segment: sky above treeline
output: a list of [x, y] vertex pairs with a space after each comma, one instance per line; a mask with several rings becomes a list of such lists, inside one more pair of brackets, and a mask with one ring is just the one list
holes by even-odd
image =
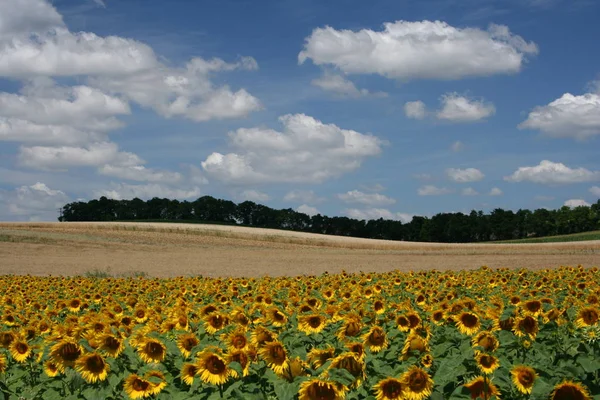
[[415, 215], [430, 216], [439, 212], [467, 212], [471, 210], [556, 208], [594, 203], [600, 198], [600, 56], [598, 50], [600, 2], [589, 0], [411, 0], [358, 1], [276, 0], [164, 1], [142, 0], [0, 0], [0, 220], [55, 220], [64, 203], [103, 197], [118, 199], [162, 197], [192, 201], [205, 194], [238, 202], [249, 200], [276, 208], [291, 208], [308, 214], [343, 215], [360, 219], [386, 218], [408, 221]]

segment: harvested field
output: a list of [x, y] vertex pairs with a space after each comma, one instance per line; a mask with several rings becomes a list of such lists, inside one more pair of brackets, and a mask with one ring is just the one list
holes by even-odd
[[331, 236], [275, 230], [213, 225], [145, 223], [0, 223], [0, 274], [65, 275], [85, 274], [91, 271], [104, 271], [116, 275], [142, 272], [152, 276], [165, 277], [187, 275], [222, 276], [243, 276], [320, 274], [326, 271], [336, 273], [344, 269], [349, 272], [367, 271], [380, 272], [393, 270], [474, 269], [481, 266], [537, 269], [565, 265], [600, 266], [600, 241], [557, 243], [497, 244], [450, 244], [399, 242]]

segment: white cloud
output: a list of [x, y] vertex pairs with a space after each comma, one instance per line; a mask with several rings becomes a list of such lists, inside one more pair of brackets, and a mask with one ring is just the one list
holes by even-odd
[[283, 201], [302, 203], [311, 204], [322, 202], [324, 199], [315, 194], [315, 192], [311, 190], [293, 190], [285, 194]]
[[46, 220], [51, 220], [56, 221], [58, 217], [58, 209], [70, 201], [69, 197], [63, 192], [59, 190], [53, 190], [43, 183], [38, 182], [30, 186], [25, 185], [17, 188], [11, 191], [0, 190], [0, 220], [29, 220], [33, 221]]
[[532, 42], [527, 43], [524, 39], [511, 33], [506, 26], [491, 24], [487, 30], [475, 28], [457, 28], [440, 21], [424, 21], [419, 22], [399, 21], [383, 24], [383, 31], [374, 31], [366, 28], [359, 31], [337, 30], [331, 27], [317, 28], [306, 39], [303, 51], [299, 53], [298, 58], [300, 65], [310, 58], [317, 65], [332, 65], [349, 74], [378, 74], [389, 78], [405, 80], [416, 79], [457, 79], [473, 76], [486, 76], [498, 74], [510, 74], [519, 72], [528, 56], [538, 54], [537, 46]]
[[260, 182], [300, 182], [319, 183], [357, 169], [365, 158], [378, 155], [384, 142], [374, 136], [340, 128], [333, 124], [327, 124], [303, 114], [287, 115], [278, 118], [284, 127], [283, 132], [262, 128], [241, 128], [229, 134], [231, 145], [239, 152], [226, 154], [212, 153], [201, 165], [208, 175], [225, 182], [237, 184], [250, 184]]
[[485, 176], [480, 170], [473, 168], [459, 169], [453, 168], [449, 168], [445, 170], [447, 175], [453, 182], [463, 183], [476, 182], [482, 180]]
[[374, 207], [379, 206], [390, 205], [396, 203], [396, 200], [387, 196], [381, 194], [375, 193], [365, 193], [357, 190], [353, 190], [342, 194], [338, 194], [337, 197], [341, 200], [346, 203], [352, 204], [353, 203], [366, 205]]
[[529, 114], [527, 119], [517, 126], [521, 129], [530, 129], [539, 130], [545, 134], [552, 137], [560, 137], [573, 138], [581, 140], [600, 134], [600, 95], [592, 93], [576, 96], [569, 93], [565, 93], [560, 98], [553, 101], [547, 105], [535, 107]]
[[243, 190], [238, 196], [239, 199], [246, 200], [256, 202], [264, 202], [268, 201], [271, 197], [267, 194], [256, 190]]
[[593, 195], [599, 197], [600, 199], [600, 187], [598, 186], [592, 186], [589, 190]]
[[451, 150], [454, 152], [459, 152], [463, 150], [465, 146], [464, 145], [461, 141], [455, 141], [451, 146]]
[[519, 167], [513, 174], [504, 178], [506, 181], [515, 182], [522, 182], [526, 181], [543, 184], [563, 184], [587, 182], [600, 180], [600, 171], [591, 171], [584, 168], [578, 168], [572, 169], [561, 163], [557, 163], [547, 160], [543, 160], [536, 166]]
[[21, 147], [18, 156], [19, 163], [23, 166], [36, 169], [47, 170], [63, 170], [69, 167], [82, 166], [96, 167], [108, 164], [125, 167], [132, 167], [138, 165], [143, 164], [143, 160], [133, 153], [119, 151], [118, 147], [115, 143], [107, 142], [98, 142], [85, 147], [73, 147], [69, 146], [53, 147], [40, 146], [26, 147]]
[[446, 188], [440, 188], [433, 185], [427, 185], [420, 187], [418, 190], [418, 195], [423, 196], [436, 196], [449, 194], [453, 192], [453, 190]]
[[380, 192], [385, 190], [386, 188], [382, 185], [378, 183], [376, 183], [369, 185], [361, 184], [360, 187], [364, 190], [370, 192]]
[[436, 114], [437, 119], [453, 122], [474, 122], [482, 120], [494, 114], [495, 114], [495, 108], [493, 104], [484, 102], [483, 100], [475, 100], [459, 95], [456, 93], [449, 93], [442, 96], [442, 107]]
[[503, 195], [503, 191], [500, 189], [496, 187], [493, 187], [488, 194], [490, 196], [499, 196]]
[[105, 197], [118, 200], [138, 198], [143, 199], [150, 199], [154, 197], [174, 199], [193, 199], [198, 198], [201, 194], [199, 187], [194, 187], [187, 189], [174, 188], [167, 186], [155, 183], [139, 185], [132, 185], [123, 183], [117, 184], [113, 183], [109, 189], [97, 190], [93, 193], [97, 197], [105, 196]]
[[405, 114], [408, 118], [417, 119], [423, 119], [426, 114], [426, 108], [425, 104], [421, 101], [414, 101], [410, 102], [406, 102], [404, 106], [404, 110]]
[[366, 89], [358, 89], [353, 82], [338, 74], [334, 74], [326, 72], [320, 77], [311, 81], [311, 84], [341, 97], [356, 98], [369, 96], [380, 97], [386, 97], [388, 93], [380, 92], [373, 93]]
[[31, 33], [32, 32], [44, 32], [55, 27], [59, 27], [64, 25], [62, 17], [51, 4], [43, 0], [11, 0], [11, 5], [5, 4], [0, 15], [0, 38], [10, 39], [12, 37]]
[[305, 205], [307, 204], [302, 204], [295, 210], [298, 212], [303, 213], [311, 217], [315, 215], [321, 214], [317, 208], [311, 206]]
[[412, 214], [402, 213], [394, 213], [389, 210], [381, 208], [370, 208], [366, 209], [346, 209], [342, 211], [343, 214], [348, 216], [348, 217], [360, 220], [376, 220], [382, 218], [386, 220], [398, 220], [403, 223], [407, 223], [411, 221], [413, 216]]
[[590, 206], [590, 203], [589, 203], [582, 199], [570, 199], [566, 201], [565, 200], [564, 206], [571, 207], [569, 208], [574, 208], [582, 206]]
[[137, 181], [173, 183], [181, 181], [182, 177], [181, 173], [162, 170], [157, 170], [145, 167], [141, 165], [130, 165], [126, 166], [106, 164], [98, 168], [98, 172], [102, 175], [116, 177], [121, 179]]
[[104, 133], [82, 130], [64, 125], [54, 125], [36, 124], [29, 121], [18, 119], [0, 117], [0, 141], [7, 141], [37, 144], [47, 144], [58, 145], [62, 144], [69, 145], [80, 145], [92, 142], [105, 141], [107, 137]]
[[184, 165], [183, 167], [188, 170], [189, 179], [192, 183], [197, 184], [208, 184], [209, 182], [207, 178], [205, 177], [203, 172], [201, 169], [194, 165]]
[[475, 196], [479, 194], [476, 190], [470, 187], [466, 188], [464, 188], [461, 192], [462, 195], [465, 196]]

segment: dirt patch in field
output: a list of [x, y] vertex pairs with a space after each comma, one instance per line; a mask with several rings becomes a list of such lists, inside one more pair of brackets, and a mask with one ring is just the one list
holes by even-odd
[[367, 271], [378, 272], [393, 270], [454, 269], [473, 269], [481, 266], [537, 269], [569, 265], [600, 266], [600, 241], [561, 243], [523, 244], [437, 244], [387, 241], [341, 237], [262, 229], [207, 225], [128, 223], [0, 223], [0, 274], [65, 275], [84, 274], [92, 270], [106, 271], [112, 274], [130, 274], [134, 272], [144, 272], [151, 276], [163, 277], [189, 275], [220, 276], [244, 276], [318, 274], [328, 271], [335, 274], [343, 269], [349, 272]]

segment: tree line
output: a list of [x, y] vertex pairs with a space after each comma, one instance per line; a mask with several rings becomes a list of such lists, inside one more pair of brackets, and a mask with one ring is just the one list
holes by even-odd
[[275, 209], [250, 201], [245, 201], [237, 204], [232, 201], [203, 196], [192, 202], [155, 198], [145, 201], [138, 198], [130, 200], [114, 200], [103, 197], [85, 202], [73, 202], [65, 205], [60, 211], [59, 221], [171, 221], [228, 224], [367, 238], [411, 241], [460, 243], [515, 239], [577, 233], [600, 229], [600, 200], [590, 206], [569, 207], [565, 206], [555, 210], [539, 209], [532, 211], [523, 208], [515, 212], [498, 208], [488, 213], [473, 210], [468, 214], [460, 213], [439, 213], [431, 217], [415, 216], [408, 223], [383, 219], [361, 220], [345, 217], [330, 217], [319, 214], [311, 216], [291, 209]]

